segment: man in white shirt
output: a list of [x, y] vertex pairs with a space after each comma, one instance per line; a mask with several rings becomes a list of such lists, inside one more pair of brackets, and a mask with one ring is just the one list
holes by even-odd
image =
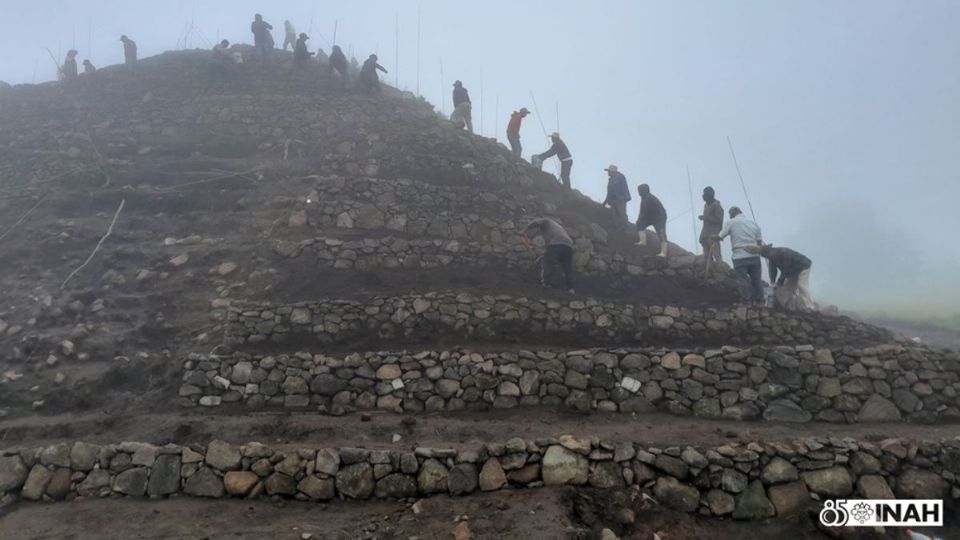
[[733, 265], [739, 289], [741, 300], [744, 304], [764, 305], [764, 296], [762, 282], [762, 265], [760, 256], [747, 250], [748, 246], [762, 246], [762, 235], [760, 227], [754, 222], [746, 218], [738, 207], [732, 206], [728, 211], [730, 219], [725, 222], [718, 236], [720, 241], [729, 236], [731, 241]]

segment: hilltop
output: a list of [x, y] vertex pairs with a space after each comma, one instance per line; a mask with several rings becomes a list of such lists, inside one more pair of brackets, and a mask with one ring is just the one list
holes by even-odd
[[[655, 243], [640, 249], [600, 205], [513, 155], [497, 141], [463, 132], [417, 96], [385, 86], [381, 95], [364, 95], [315, 65], [294, 73], [286, 53], [261, 63], [242, 45], [247, 60], [224, 75], [211, 70], [208, 51], [171, 52], [142, 60], [134, 71], [114, 66], [66, 83], [0, 88], [0, 343], [0, 530], [31, 536], [130, 537], [146, 527], [167, 537], [230, 537], [439, 538], [565, 537], [570, 538], [754, 538], [860, 537], [855, 529], [828, 529], [817, 520], [823, 500], [852, 497], [945, 499], [947, 531], [955, 531], [960, 482], [960, 353], [895, 339], [889, 331], [847, 317], [740, 306], [728, 268], [705, 280], [700, 258], [672, 244], [665, 260]], [[538, 260], [543, 243], [525, 244], [520, 232], [533, 216], [561, 220], [575, 241], [576, 293], [540, 286]]]

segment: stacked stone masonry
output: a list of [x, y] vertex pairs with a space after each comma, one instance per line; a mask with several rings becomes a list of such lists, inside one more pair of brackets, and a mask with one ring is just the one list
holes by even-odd
[[661, 410], [680, 415], [741, 420], [854, 422], [903, 421], [923, 422], [960, 420], [960, 354], [885, 344], [866, 349], [816, 349], [812, 346], [699, 349], [598, 349], [571, 351], [472, 352], [468, 350], [407, 352], [373, 352], [337, 357], [302, 352], [292, 355], [265, 356], [238, 352], [228, 356], [191, 355], [185, 362], [179, 402], [186, 407], [241, 403], [255, 409], [266, 407], [311, 408], [335, 414], [351, 411], [377, 409], [406, 412], [506, 409], [524, 406], [544, 406], [629, 413]]
[[[291, 223], [311, 224], [315, 229], [355, 229], [373, 231], [368, 238], [347, 240], [324, 236], [300, 242], [278, 241], [274, 248], [279, 255], [294, 258], [311, 252], [322, 266], [346, 269], [397, 268], [432, 268], [456, 264], [478, 266], [493, 264], [526, 268], [534, 267], [534, 256], [521, 239], [522, 228], [531, 215], [555, 215], [557, 208], [532, 194], [504, 193], [470, 187], [437, 185], [413, 180], [349, 179], [334, 176], [319, 178], [302, 203]], [[693, 254], [665, 259], [637, 255], [627, 256], [607, 248], [608, 232], [595, 223], [567, 226], [575, 242], [574, 265], [578, 272], [620, 278], [632, 276], [662, 275], [695, 277], [700, 269]], [[391, 236], [377, 236], [387, 230]]]
[[134, 442], [115, 444], [62, 443], [43, 448], [0, 450], [0, 500], [56, 501], [98, 497], [162, 497], [182, 495], [211, 498], [272, 496], [322, 502], [337, 497], [352, 499], [408, 499], [439, 494], [464, 495], [475, 492], [572, 484], [612, 490], [632, 486], [651, 494], [661, 504], [680, 511], [750, 520], [789, 515], [816, 500], [857, 496], [869, 499], [901, 498], [960, 499], [960, 440], [918, 441], [891, 438], [877, 443], [835, 438], [815, 438], [771, 443], [729, 444], [712, 448], [658, 447], [562, 435], [556, 439], [525, 440], [518, 437], [496, 445], [471, 440], [461, 448], [370, 449], [362, 448], [272, 448], [259, 443], [236, 445], [214, 439], [208, 446], [158, 446]]
[[348, 343], [353, 340], [371, 343], [379, 339], [403, 338], [409, 342], [422, 337], [454, 336], [466, 339], [511, 340], [564, 337], [581, 339], [586, 342], [660, 345], [673, 343], [726, 344], [872, 344], [890, 341], [891, 337], [887, 331], [842, 317], [739, 307], [723, 309], [699, 309], [621, 304], [588, 299], [564, 301], [508, 296], [479, 296], [454, 291], [372, 298], [366, 301], [336, 299], [281, 305], [262, 303], [236, 303], [229, 308], [225, 339], [228, 346], [309, 338], [323, 344]]

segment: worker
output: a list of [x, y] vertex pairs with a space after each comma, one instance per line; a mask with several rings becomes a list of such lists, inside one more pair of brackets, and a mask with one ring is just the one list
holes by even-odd
[[769, 277], [769, 281], [774, 287], [774, 298], [777, 306], [787, 310], [796, 311], [808, 311], [817, 308], [809, 293], [809, 280], [812, 263], [810, 259], [804, 255], [791, 249], [783, 247], [774, 247], [768, 244], [760, 247], [748, 246], [748, 250], [759, 254], [767, 260]]
[[728, 212], [729, 219], [724, 223], [720, 232], [715, 238], [719, 241], [729, 236], [731, 241], [733, 265], [742, 303], [749, 305], [764, 305], [764, 296], [762, 282], [762, 268], [760, 256], [752, 252], [750, 246], [762, 246], [762, 233], [760, 227], [753, 221], [746, 218], [738, 206], [731, 206]]
[[555, 267], [559, 267], [563, 277], [565, 287], [569, 293], [574, 294], [573, 275], [573, 242], [570, 236], [560, 224], [549, 218], [539, 218], [531, 221], [525, 228], [523, 233], [528, 239], [539, 234], [546, 246], [546, 250], [541, 260], [541, 273], [540, 277], [541, 285], [547, 286], [549, 277]]
[[213, 47], [212, 52], [211, 72], [221, 75], [225, 75], [231, 67], [236, 61], [234, 57], [229, 51], [230, 44], [228, 40], [224, 39]]
[[705, 263], [704, 275], [709, 275], [714, 264], [722, 261], [720, 245], [716, 238], [723, 226], [724, 220], [724, 214], [722, 205], [715, 197], [715, 190], [709, 186], [703, 189], [702, 198], [705, 204], [703, 214], [698, 217], [703, 224], [699, 238], [704, 253]]
[[67, 52], [65, 60], [61, 68], [62, 75], [65, 80], [75, 80], [78, 76], [78, 68], [76, 58], [79, 51], [72, 49]]
[[659, 239], [660, 245], [659, 257], [666, 257], [668, 252], [668, 243], [666, 231], [667, 213], [660, 200], [650, 192], [650, 187], [646, 184], [640, 184], [638, 187], [638, 193], [641, 199], [640, 206], [640, 210], [637, 221], [638, 232], [639, 240], [636, 245], [646, 245], [646, 229], [652, 225]]
[[309, 51], [306, 43], [309, 38], [305, 33], [300, 33], [294, 48], [294, 67], [301, 65], [307, 64], [314, 53], [310, 52]]
[[387, 70], [378, 64], [378, 58], [376, 54], [371, 54], [363, 64], [360, 71], [359, 78], [362, 87], [367, 93], [380, 92], [380, 86], [377, 71], [378, 70], [388, 74]]
[[285, 28], [285, 40], [282, 48], [285, 52], [289, 43], [291, 49], [295, 51], [297, 38], [297, 34], [295, 28], [289, 20], [286, 20], [284, 24]]
[[254, 44], [256, 53], [260, 56], [264, 58], [268, 57], [274, 45], [274, 43], [271, 32], [273, 28], [270, 24], [264, 21], [261, 14], [255, 14], [255, 19], [251, 24], [251, 31], [254, 35]]
[[463, 87], [462, 82], [458, 80], [453, 83], [453, 105], [454, 109], [451, 115], [451, 120], [459, 124], [472, 133], [473, 132], [472, 117], [472, 104], [467, 89]]
[[124, 55], [125, 61], [125, 65], [130, 68], [134, 67], [137, 61], [137, 47], [136, 43], [125, 35], [124, 35], [119, 39], [123, 44]]
[[331, 54], [329, 60], [329, 71], [337, 71], [345, 84], [348, 82], [348, 70], [347, 59], [339, 46], [335, 45], [332, 48]]
[[566, 145], [561, 139], [559, 134], [555, 132], [550, 135], [552, 143], [551, 147], [545, 152], [535, 156], [536, 162], [541, 164], [546, 159], [555, 155], [561, 160], [561, 180], [564, 186], [568, 189], [572, 189], [571, 186], [570, 174], [572, 169], [573, 159]]
[[629, 188], [625, 176], [619, 172], [617, 166], [611, 164], [608, 168], [604, 169], [608, 175], [607, 194], [603, 204], [606, 207], [610, 207], [613, 211], [616, 223], [626, 228], [629, 223], [626, 208], [627, 204], [631, 199]]
[[529, 110], [526, 108], [522, 108], [518, 111], [514, 111], [511, 116], [507, 126], [507, 139], [510, 145], [511, 150], [516, 157], [522, 158], [522, 147], [520, 141], [520, 131], [522, 120], [529, 114]]
[[90, 75], [96, 72], [96, 68], [89, 59], [83, 60], [84, 71], [84, 75]]

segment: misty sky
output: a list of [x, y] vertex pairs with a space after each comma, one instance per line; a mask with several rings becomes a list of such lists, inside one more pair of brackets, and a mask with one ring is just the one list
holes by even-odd
[[[219, 37], [250, 44], [249, 22], [256, 11], [273, 24], [280, 44], [284, 18], [311, 34], [311, 47], [329, 49], [337, 20], [337, 43], [360, 58], [375, 51], [390, 72], [384, 79], [414, 92], [418, 89], [417, 22], [420, 11], [419, 92], [449, 114], [451, 82], [460, 78], [473, 97], [475, 129], [500, 140], [510, 111], [525, 106], [534, 111], [533, 92], [547, 132], [558, 128], [574, 154], [573, 186], [599, 201], [604, 197], [606, 164], [618, 164], [632, 186], [646, 181], [668, 208], [670, 239], [693, 250], [688, 187], [685, 167], [692, 174], [696, 213], [700, 214], [699, 192], [705, 184], [714, 186], [723, 205], [747, 206], [725, 139], [731, 136], [765, 240], [797, 249], [814, 259], [814, 296], [850, 307], [873, 308], [893, 299], [905, 306], [931, 305], [956, 311], [960, 305], [960, 215], [956, 210], [960, 177], [960, 2], [936, 0], [666, 1], [606, 0], [602, 2], [467, 0], [379, 1], [370, 0], [254, 2], [245, 0], [76, 2], [44, 0], [6, 2], [8, 15], [0, 23], [0, 79], [12, 83], [48, 82], [56, 72], [45, 46], [58, 56], [72, 47], [99, 66], [122, 62], [121, 33], [136, 39], [142, 58], [184, 45], [207, 49]], [[548, 146], [536, 114], [523, 125], [525, 157]], [[395, 30], [399, 25], [399, 64]], [[628, 209], [635, 219], [637, 200]]]

